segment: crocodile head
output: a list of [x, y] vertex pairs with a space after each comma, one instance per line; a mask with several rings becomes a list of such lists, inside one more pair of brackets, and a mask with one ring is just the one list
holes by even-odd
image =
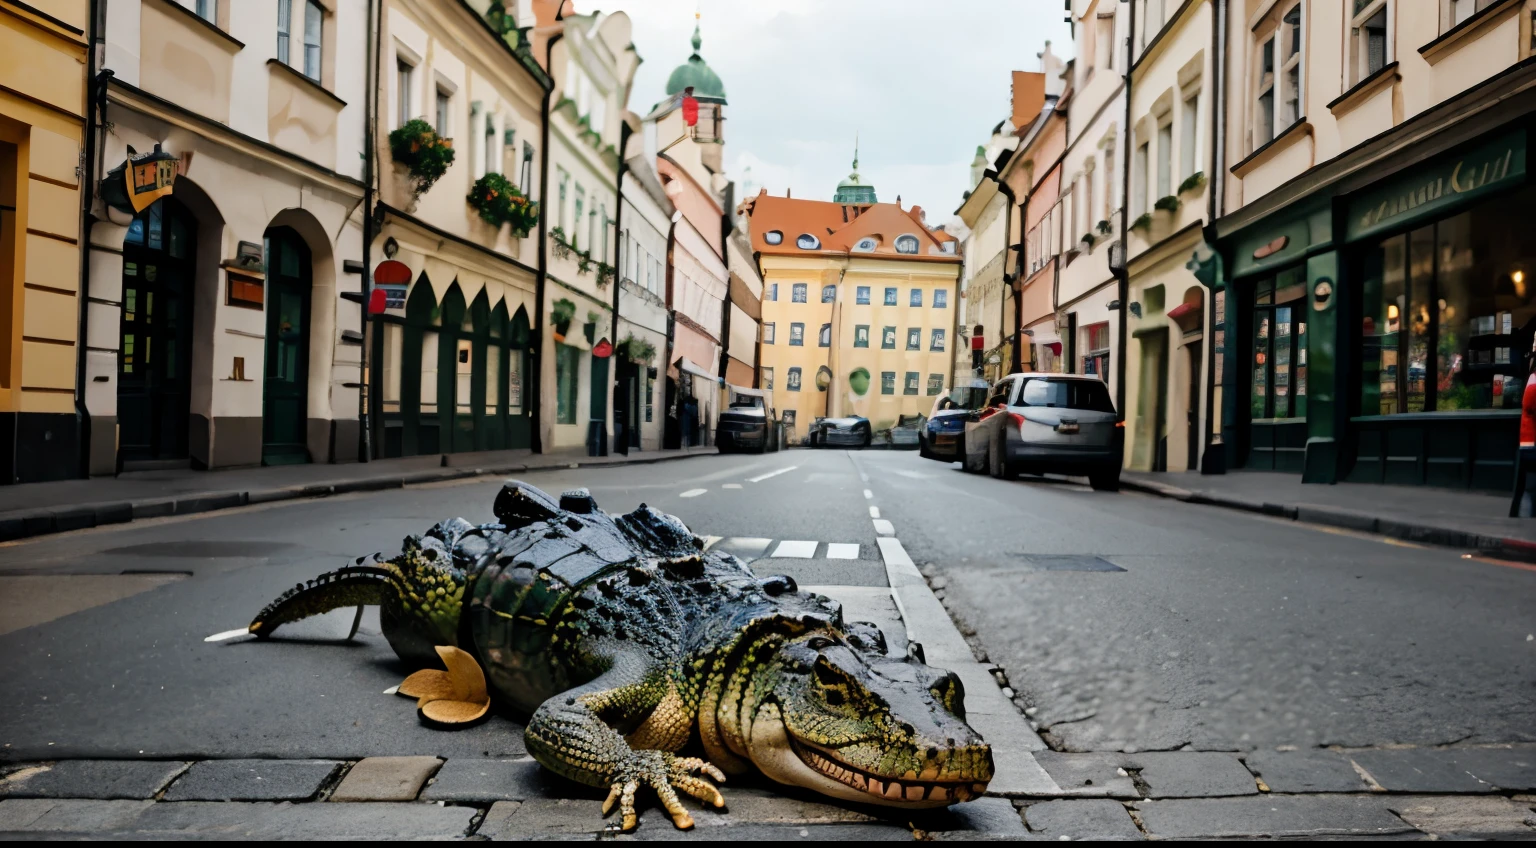
[[814, 633], [782, 644], [757, 677], [754, 695], [758, 701], [747, 732], [749, 757], [762, 772], [779, 782], [803, 787], [844, 800], [910, 808], [939, 807], [981, 796], [992, 777], [994, 765], [989, 745], [963, 720], [963, 685], [953, 673], [926, 666], [916, 645], [905, 660], [886, 656], [884, 640], [872, 625], [853, 624], [840, 639], [834, 633]]

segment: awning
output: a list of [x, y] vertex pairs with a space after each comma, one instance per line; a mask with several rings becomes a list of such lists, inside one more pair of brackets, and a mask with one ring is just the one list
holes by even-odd
[[719, 376], [704, 368], [697, 365], [685, 357], [679, 357], [674, 364], [681, 371], [689, 373], [706, 379], [712, 382], [719, 383], [723, 381]]

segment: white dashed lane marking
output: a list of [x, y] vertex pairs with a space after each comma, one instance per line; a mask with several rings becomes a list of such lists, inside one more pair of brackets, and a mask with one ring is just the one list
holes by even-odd
[[729, 483], [721, 485], [723, 489], [729, 489], [738, 490], [743, 488], [742, 484]]
[[874, 496], [872, 491], [866, 488], [863, 493], [866, 499], [873, 499]]
[[893, 524], [889, 520], [881, 519], [874, 519], [873, 524], [877, 533], [883, 536], [894, 536], [895, 532]]
[[786, 540], [779, 543], [772, 556], [776, 558], [813, 558], [819, 543], [814, 541], [794, 541]]
[[858, 559], [860, 546], [855, 543], [828, 543], [827, 547], [826, 558], [831, 559]]
[[791, 466], [748, 479], [748, 482], [756, 483], [797, 469], [799, 466]]
[[705, 494], [708, 490], [703, 488], [699, 488], [686, 491], [681, 493], [679, 497], [686, 498], [690, 498]]
[[880, 518], [880, 509], [876, 506], [870, 506], [869, 508], [870, 518]]

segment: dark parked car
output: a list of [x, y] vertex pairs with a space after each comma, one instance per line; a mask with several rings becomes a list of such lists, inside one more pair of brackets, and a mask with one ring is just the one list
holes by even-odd
[[857, 416], [846, 418], [826, 418], [818, 419], [809, 427], [808, 442], [811, 447], [838, 446], [867, 447], [872, 442], [872, 428], [869, 421], [862, 417]]
[[936, 399], [928, 420], [919, 435], [919, 448], [921, 457], [948, 462], [964, 460], [964, 431], [971, 412], [985, 406], [989, 391], [989, 384], [983, 380], [977, 379], [965, 384], [952, 387], [944, 394]]
[[717, 422], [716, 444], [721, 453], [744, 451], [762, 453], [769, 449], [770, 434], [774, 429], [761, 398], [745, 397], [737, 400], [720, 415]]
[[1118, 421], [1108, 387], [1096, 376], [1026, 373], [1007, 376], [994, 385], [986, 406], [965, 426], [964, 470], [1006, 479], [1021, 473], [1087, 475], [1094, 490], [1117, 490], [1123, 455], [1123, 424]]

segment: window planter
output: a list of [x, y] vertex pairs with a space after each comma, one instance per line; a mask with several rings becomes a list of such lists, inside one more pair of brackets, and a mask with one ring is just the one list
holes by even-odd
[[578, 274], [585, 274], [591, 272], [595, 264], [589, 252], [576, 252]]
[[1208, 183], [1203, 171], [1194, 173], [1183, 181], [1178, 188], [1178, 194], [1180, 195], [1201, 191]]
[[466, 198], [469, 205], [476, 210], [482, 220], [499, 229], [504, 224], [510, 224], [513, 234], [520, 239], [526, 237], [538, 220], [539, 204], [528, 200], [513, 184], [499, 173], [488, 173], [476, 181]]
[[572, 255], [573, 251], [572, 247], [565, 233], [561, 227], [557, 226], [550, 231], [550, 237], [554, 245], [553, 251], [558, 259], [567, 259]]
[[605, 263], [598, 263], [597, 268], [597, 284], [600, 289], [604, 289], [613, 282], [616, 273], [614, 267]]
[[561, 298], [552, 303], [551, 322], [555, 332], [555, 340], [562, 342], [574, 318], [576, 309], [575, 305], [571, 300]]
[[651, 362], [655, 356], [656, 350], [655, 346], [647, 341], [628, 335], [619, 343], [618, 350], [632, 362]]
[[406, 167], [412, 186], [412, 192], [418, 196], [429, 190], [436, 181], [442, 177], [455, 158], [452, 140], [440, 137], [425, 120], [414, 119], [389, 134], [389, 141], [392, 158], [397, 163]]
[[1180, 208], [1182, 203], [1176, 195], [1168, 195], [1157, 200], [1154, 205], [1154, 209], [1160, 211], [1165, 211], [1171, 213], [1176, 213]]
[[1140, 230], [1144, 231], [1150, 228], [1152, 221], [1152, 217], [1151, 213], [1143, 213], [1130, 224], [1130, 229], [1135, 230]]
[[1096, 229], [1101, 235], [1108, 236], [1111, 232], [1111, 223], [1107, 220], [1102, 220], [1096, 224]]
[[1085, 233], [1079, 242], [1084, 246], [1084, 251], [1090, 252], [1096, 241], [1096, 237], [1091, 233]]

